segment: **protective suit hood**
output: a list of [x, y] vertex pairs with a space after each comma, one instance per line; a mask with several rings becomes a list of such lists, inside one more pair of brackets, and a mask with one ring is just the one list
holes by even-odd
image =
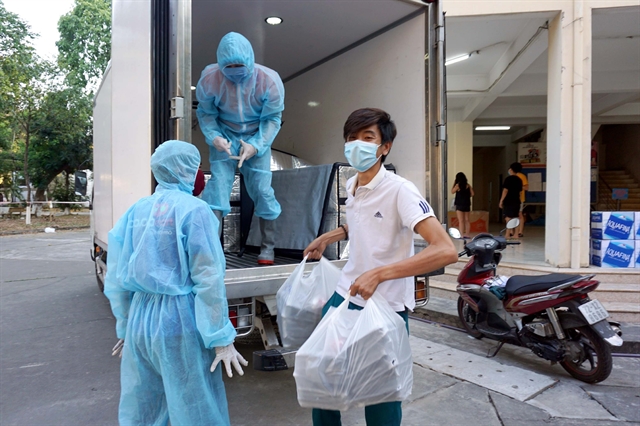
[[178, 189], [183, 192], [192, 193], [194, 186], [196, 175], [201, 159], [198, 149], [193, 145], [186, 142], [175, 140], [171, 140], [165, 142], [159, 146], [151, 157], [151, 169], [156, 180], [160, 187], [168, 189]]
[[220, 69], [232, 64], [241, 64], [247, 67], [250, 76], [253, 73], [255, 61], [253, 48], [249, 40], [239, 33], [231, 32], [222, 37], [217, 50], [217, 61]]

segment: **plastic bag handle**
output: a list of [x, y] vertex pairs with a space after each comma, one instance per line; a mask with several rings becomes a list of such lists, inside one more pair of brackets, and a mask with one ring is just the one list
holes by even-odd
[[328, 317], [333, 317], [336, 313], [341, 312], [348, 308], [350, 296], [350, 292], [349, 294], [348, 292], [346, 297], [341, 304], [336, 307], [331, 313], [327, 312]]

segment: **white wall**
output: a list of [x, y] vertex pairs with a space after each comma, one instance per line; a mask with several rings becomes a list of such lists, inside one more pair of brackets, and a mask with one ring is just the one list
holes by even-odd
[[[390, 114], [398, 129], [398, 134], [391, 152], [386, 161], [395, 165], [399, 174], [413, 182], [424, 195], [425, 188], [426, 154], [425, 103], [424, 36], [425, 22], [423, 14], [290, 81], [285, 86], [285, 110], [283, 116], [283, 126], [274, 143], [273, 147], [293, 154], [313, 164], [322, 164], [346, 161], [343, 152], [343, 126], [349, 114], [358, 108], [369, 107], [381, 108]], [[317, 102], [318, 106], [310, 107], [308, 102]]]
[[474, 142], [472, 122], [450, 122], [447, 126], [448, 145], [447, 150], [447, 175], [449, 187], [453, 185], [457, 172], [463, 172], [466, 176], [470, 184], [473, 186], [473, 150]]
[[112, 156], [113, 221], [114, 224], [127, 209], [141, 198], [151, 193], [151, 173], [150, 166], [152, 125], [151, 60], [151, 34], [149, 30], [151, 23], [151, 0], [128, 1], [116, 0], [112, 4], [112, 24], [113, 28], [111, 65], [112, 99]]
[[501, 147], [506, 146], [511, 143], [511, 135], [479, 135], [477, 134], [473, 136], [473, 147]]
[[539, 12], [559, 10], [569, 10], [573, 8], [575, 2], [582, 2], [585, 8], [605, 8], [635, 6], [640, 5], [640, 0], [560, 0], [550, 1], [528, 0], [443, 0], [443, 8], [447, 17], [458, 16], [465, 16], [514, 13], [533, 12]]

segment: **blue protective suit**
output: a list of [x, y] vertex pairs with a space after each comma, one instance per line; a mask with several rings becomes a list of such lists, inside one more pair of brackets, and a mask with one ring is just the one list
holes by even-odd
[[110, 302], [116, 321], [117, 337], [125, 340], [121, 365], [121, 391], [119, 419], [121, 425], [166, 425], [169, 419], [172, 425], [229, 425], [226, 396], [219, 366], [212, 375], [209, 368], [215, 356], [213, 348], [230, 345], [237, 334], [228, 317], [228, 308], [224, 284], [225, 260], [217, 233], [219, 223], [206, 203], [192, 195], [200, 155], [196, 147], [185, 142], [169, 141], [157, 148], [151, 159], [151, 169], [158, 183], [155, 193], [138, 201], [123, 215], [109, 234], [107, 272], [104, 291]]
[[[246, 187], [249, 195], [254, 202], [256, 215], [267, 220], [275, 220], [281, 212], [281, 207], [275, 198], [271, 183], [271, 146], [280, 129], [282, 112], [284, 108], [284, 86], [277, 72], [254, 62], [254, 53], [250, 42], [242, 35], [231, 32], [224, 36], [220, 42], [217, 52], [218, 63], [207, 66], [202, 72], [196, 91], [198, 102], [197, 115], [201, 129], [210, 148], [210, 156], [211, 178], [203, 191], [202, 198], [207, 201], [213, 210], [221, 211], [224, 217], [230, 210], [229, 198], [232, 188], [237, 161], [229, 159], [227, 153], [217, 151], [212, 144], [213, 139], [218, 136], [226, 139], [232, 144], [231, 151], [234, 156], [240, 155], [240, 139], [256, 148], [257, 152], [255, 156], [246, 161], [240, 169], [245, 178]], [[241, 64], [248, 68], [248, 75], [236, 84], [221, 72], [227, 65]]]

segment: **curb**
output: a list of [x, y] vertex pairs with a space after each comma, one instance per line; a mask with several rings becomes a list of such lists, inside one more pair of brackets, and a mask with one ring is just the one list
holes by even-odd
[[[457, 305], [456, 301], [435, 297], [431, 297], [425, 307], [415, 308], [414, 315], [442, 324], [463, 329], [463, 325], [458, 316], [457, 311]], [[640, 354], [640, 324], [626, 323], [622, 323], [621, 328], [623, 333], [622, 337], [625, 343], [620, 347], [611, 347], [612, 353], [627, 354]]]
[[[20, 235], [27, 234], [44, 233], [44, 229], [38, 229], [30, 229], [15, 231], [0, 231], [0, 236], [5, 236]], [[56, 231], [73, 230], [85, 229], [89, 229], [91, 226], [65, 226], [63, 227], [54, 227]]]

